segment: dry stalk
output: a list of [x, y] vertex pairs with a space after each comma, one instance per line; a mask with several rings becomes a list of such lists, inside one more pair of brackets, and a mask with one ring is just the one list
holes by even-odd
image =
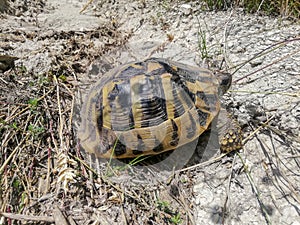
[[269, 119], [260, 126], [257, 128], [251, 133], [243, 140], [243, 144], [247, 143], [245, 142], [247, 141], [255, 135], [270, 122], [274, 117], [275, 116], [271, 116]]
[[88, 7], [94, 0], [89, 0], [80, 11], [80, 13], [84, 12]]
[[239, 153], [237, 153], [244, 167], [245, 173], [247, 177], [249, 182], [250, 182], [252, 189], [254, 193], [255, 194], [260, 206], [264, 216], [267, 223], [267, 224], [271, 224], [270, 217], [269, 219], [268, 213], [265, 206], [262, 201], [261, 198], [260, 192], [257, 187], [257, 186], [254, 182], [247, 165], [246, 164]]
[[[298, 49], [294, 51], [293, 52], [286, 55], [266, 65], [261, 68], [258, 69], [238, 79], [233, 81], [233, 83], [237, 83], [237, 82], [246, 78], [250, 76], [271, 66], [272, 66], [277, 63], [298, 53], [299, 51], [300, 53], [300, 49]], [[249, 61], [253, 60], [253, 58], [249, 60]], [[282, 46], [278, 46], [277, 48], [281, 47]]]
[[191, 222], [188, 224], [194, 225], [196, 224], [194, 220], [194, 218], [191, 212], [190, 208], [187, 203], [183, 195], [181, 190], [179, 190], [179, 198], [180, 202], [183, 206], [185, 210], [185, 211], [187, 214], [188, 220]]
[[[223, 157], [229, 154], [230, 153], [225, 153], [223, 154], [222, 154], [209, 160], [202, 163], [197, 164], [192, 166], [187, 167], [180, 170], [177, 170], [176, 173], [178, 173], [194, 169], [200, 167], [204, 167], [216, 162], [220, 161]], [[243, 145], [252, 137], [257, 133], [271, 121], [274, 117], [275, 116], [272, 116], [264, 123], [254, 131], [250, 134], [242, 141]]]
[[65, 143], [65, 139], [63, 136], [63, 131], [65, 123], [65, 122], [62, 115], [61, 105], [60, 92], [59, 83], [56, 78], [57, 77], [53, 76], [54, 82], [56, 86], [56, 95], [58, 104], [59, 120], [59, 125], [58, 129], [59, 137], [60, 144], [58, 148], [56, 148], [57, 160], [56, 170], [58, 171], [58, 175], [57, 184], [61, 184], [65, 193], [69, 191], [69, 184], [72, 183], [76, 182], [75, 179], [76, 175], [75, 173], [76, 171], [72, 168], [69, 166], [76, 166], [76, 162], [74, 160], [70, 159], [67, 153], [67, 147]]
[[26, 137], [22, 139], [20, 143], [15, 148], [11, 153], [8, 158], [7, 158], [3, 164], [0, 169], [0, 174], [2, 174], [6, 166], [10, 163], [11, 159], [15, 156], [20, 148], [27, 139], [29, 135], [26, 136]]
[[230, 192], [231, 182], [233, 171], [233, 166], [235, 165], [236, 159], [236, 155], [235, 153], [233, 160], [232, 165], [231, 163], [231, 168], [230, 175], [228, 179], [228, 183], [226, 189], [226, 196], [223, 206], [222, 220], [222, 224], [225, 224], [225, 217], [227, 210], [227, 205], [229, 200], [230, 202]]
[[[19, 112], [15, 114], [12, 115], [14, 116], [8, 117], [5, 121], [6, 123], [10, 122], [13, 118], [14, 119], [19, 116], [23, 113], [30, 109], [31, 107], [31, 106], [27, 104], [27, 107], [26, 107], [22, 110]], [[48, 94], [52, 92], [53, 91], [52, 89], [50, 90], [45, 94], [36, 100], [38, 101], [38, 102], [45, 98]]]
[[0, 215], [7, 218], [23, 221], [33, 221], [42, 222], [40, 221], [49, 222], [53, 222], [56, 220], [51, 216], [35, 216], [19, 214], [10, 213], [0, 212]]
[[[290, 189], [288, 190], [291, 191], [292, 195], [299, 205], [300, 203], [300, 197], [298, 193], [297, 192], [297, 188], [298, 188], [296, 184], [293, 184], [293, 183], [287, 176], [283, 169], [281, 169], [281, 165], [285, 166], [283, 167], [287, 167], [287, 166], [282, 160], [274, 148], [273, 150], [275, 157], [278, 169], [280, 172], [281, 177], [286, 181], [287, 185], [283, 185], [286, 186]], [[264, 147], [270, 149], [266, 143]], [[274, 139], [272, 134], [271, 137], [271, 138]], [[278, 177], [276, 176], [275, 176], [276, 178]], [[279, 183], [276, 184], [279, 185]], [[277, 178], [276, 181], [277, 183]]]

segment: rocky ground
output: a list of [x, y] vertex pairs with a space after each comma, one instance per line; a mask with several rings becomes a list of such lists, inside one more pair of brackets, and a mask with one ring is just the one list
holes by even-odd
[[[214, 12], [205, 10], [205, 5], [198, 2], [170, 1], [100, 1], [62, 0], [40, 1], [14, 1], [7, 12], [0, 15], [0, 100], [1, 172], [0, 224], [54, 224], [251, 224], [300, 224], [300, 176], [299, 172], [300, 142], [300, 32], [299, 21], [245, 14], [242, 9]], [[151, 56], [163, 57], [216, 70], [224, 70], [233, 74], [233, 84], [229, 93], [224, 96], [224, 102], [243, 128], [245, 146], [239, 153], [222, 157], [218, 154], [205, 161], [182, 170], [175, 171], [166, 177], [154, 169], [144, 179], [161, 176], [160, 183], [144, 184], [129, 176], [131, 170], [120, 171], [113, 170], [114, 175], [106, 173], [97, 176], [89, 171], [79, 154], [73, 130], [76, 130], [76, 122], [72, 121], [81, 98], [93, 82], [114, 66], [136, 59], [143, 59]], [[123, 177], [117, 181], [111, 178], [123, 172]], [[11, 68], [14, 60], [16, 68]]]

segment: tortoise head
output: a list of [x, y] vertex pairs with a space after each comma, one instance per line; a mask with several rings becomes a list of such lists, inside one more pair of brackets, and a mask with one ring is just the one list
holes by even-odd
[[222, 95], [230, 88], [232, 81], [232, 75], [229, 73], [220, 72], [216, 72], [215, 74], [219, 82], [219, 94]]

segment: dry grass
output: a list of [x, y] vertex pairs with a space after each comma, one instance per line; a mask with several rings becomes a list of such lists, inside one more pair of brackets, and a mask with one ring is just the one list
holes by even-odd
[[[78, 224], [87, 224], [97, 221], [102, 224], [111, 224], [115, 222], [126, 224], [135, 224], [142, 220], [155, 224], [194, 224], [192, 213], [191, 192], [192, 184], [189, 178], [197, 174], [197, 169], [205, 167], [222, 159], [223, 155], [206, 162], [175, 172], [168, 182], [155, 185], [126, 185], [126, 182], [113, 182], [110, 178], [110, 174], [98, 175], [83, 161], [73, 131], [73, 111], [76, 97], [75, 93], [79, 77], [87, 68], [87, 61], [92, 60], [105, 52], [123, 45], [129, 36], [124, 36], [114, 27], [107, 25], [108, 29], [78, 34], [71, 32], [54, 33], [63, 42], [65, 47], [64, 51], [53, 54], [51, 69], [44, 73], [38, 74], [27, 71], [25, 67], [20, 66], [0, 74], [0, 157], [0, 210], [1, 222], [5, 224], [66, 224], [74, 221]], [[283, 181], [274, 179], [275, 185], [287, 192], [290, 191], [293, 198], [299, 203], [299, 195], [295, 186], [287, 175], [282, 173]], [[271, 157], [272, 151], [269, 149], [263, 153], [269, 158], [274, 159], [276, 168], [272, 168], [271, 172], [282, 171], [284, 156], [274, 151]], [[90, 41], [93, 36], [108, 37], [114, 43], [105, 45], [103, 49], [95, 49]], [[259, 202], [261, 202], [258, 185], [254, 183], [246, 163], [242, 162], [250, 183]], [[265, 128], [275, 133], [272, 127], [265, 123], [251, 134], [250, 138], [257, 137], [259, 132]], [[299, 151], [287, 156], [299, 162]], [[121, 168], [123, 173], [132, 173], [132, 167]], [[231, 176], [228, 180], [228, 195], [230, 195]], [[120, 172], [116, 168], [112, 168], [112, 172], [116, 174]], [[224, 201], [224, 212], [228, 202]], [[262, 204], [262, 212], [266, 211]], [[264, 148], [269, 148], [263, 143]], [[80, 61], [83, 57], [86, 61]]]
[[284, 17], [287, 18], [299, 19], [300, 17], [300, 5], [299, 1], [295, 0], [245, 0], [243, 2], [242, 0], [242, 5], [247, 11], [252, 13], [261, 12], [267, 13], [269, 15], [273, 15], [277, 16], [279, 15]]
[[243, 1], [237, 0], [232, 1], [218, 0], [205, 0], [204, 8], [211, 10], [225, 10], [230, 8], [241, 7], [247, 12], [252, 13], [258, 13], [265, 14], [273, 16], [281, 16], [287, 18], [291, 18], [297, 20], [300, 18], [300, 4], [298, 0], [241, 0]]
[[[133, 224], [140, 220], [154, 222], [161, 224], [176, 224], [182, 221], [189, 221], [193, 224], [190, 209], [186, 200], [185, 193], [178, 191], [173, 196], [170, 184], [146, 185], [129, 185], [111, 181], [109, 174], [97, 175], [93, 171], [82, 158], [73, 130], [73, 112], [75, 101], [75, 94], [80, 76], [86, 76], [87, 62], [114, 48], [124, 45], [129, 35], [118, 31], [115, 24], [107, 24], [97, 30], [77, 33], [71, 32], [59, 32], [54, 35], [55, 39], [49, 38], [49, 47], [51, 42], [62, 43], [65, 47], [59, 53], [55, 47], [50, 69], [46, 72], [39, 74], [27, 71], [25, 67], [21, 65], [0, 74], [1, 85], [0, 114], [0, 188], [0, 210], [1, 222], [9, 224], [48, 224], [52, 223], [65, 224], [74, 220], [79, 224], [88, 223], [92, 221], [100, 221], [107, 224], [111, 224], [117, 221], [126, 224]], [[189, 182], [181, 183], [172, 177], [172, 187], [179, 191]], [[92, 47], [92, 39], [96, 36], [103, 44], [100, 48]], [[131, 171], [130, 165], [121, 171], [126, 173]], [[41, 51], [53, 51], [41, 47]], [[112, 172], [119, 173], [114, 167]], [[105, 40], [109, 40], [107, 46]], [[58, 223], [56, 218], [60, 218]]]
[[72, 94], [73, 86], [59, 79], [50, 72], [40, 76], [28, 73], [22, 68], [17, 68], [10, 71], [0, 78], [7, 81], [7, 85], [1, 86], [1, 120], [0, 134], [2, 142], [0, 147], [1, 153], [1, 189], [2, 197], [1, 212], [27, 212], [26, 214], [38, 214], [42, 211], [44, 211], [39, 203], [40, 199], [48, 193], [53, 193], [55, 189], [56, 195], [62, 194], [74, 180], [76, 164], [74, 160], [67, 155], [74, 140], [71, 129], [71, 116], [73, 98]]

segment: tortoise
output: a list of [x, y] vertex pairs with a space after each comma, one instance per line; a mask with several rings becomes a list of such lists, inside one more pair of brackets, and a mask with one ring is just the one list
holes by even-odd
[[[195, 140], [207, 130], [222, 108], [219, 96], [225, 93], [231, 84], [232, 76], [227, 73], [214, 73], [207, 69], [192, 66], [162, 58], [150, 58], [145, 60], [127, 63], [113, 69], [107, 73], [94, 84], [87, 95], [81, 110], [81, 122], [78, 132], [78, 136], [81, 146], [85, 152], [99, 158], [131, 158], [141, 155], [154, 155], [175, 149]], [[220, 133], [220, 148], [222, 152], [229, 152], [241, 148], [241, 136], [239, 127], [230, 118], [227, 126]]]

